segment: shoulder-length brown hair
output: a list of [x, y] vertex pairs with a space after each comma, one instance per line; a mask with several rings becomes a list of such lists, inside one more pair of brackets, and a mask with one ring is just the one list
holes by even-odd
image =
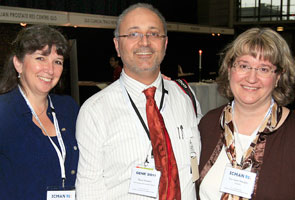
[[228, 70], [230, 69], [237, 58], [244, 55], [250, 55], [254, 57], [260, 54], [260, 58], [266, 60], [270, 62], [278, 68], [276, 73], [280, 73], [281, 75], [276, 88], [275, 87], [272, 93], [272, 96], [276, 102], [280, 105], [284, 106], [292, 102], [294, 98], [295, 70], [294, 60], [292, 56], [288, 45], [284, 39], [276, 32], [269, 28], [251, 28], [241, 34], [232, 42], [224, 49], [223, 57], [219, 71], [219, 75], [217, 79], [219, 93], [230, 100], [234, 99], [229, 83]]
[[3, 69], [1, 70], [0, 77], [0, 94], [6, 93], [10, 91], [16, 87], [20, 83], [18, 77], [18, 73], [17, 73], [13, 63], [13, 57], [16, 56], [22, 62], [26, 54], [31, 54], [38, 50], [42, 50], [46, 46], [48, 46], [48, 53], [50, 53], [53, 45], [57, 46], [56, 47], [57, 55], [61, 55], [65, 58], [68, 52], [68, 43], [66, 39], [58, 30], [47, 25], [32, 25], [21, 30], [18, 34], [16, 38], [12, 43], [11, 48], [11, 53], [4, 65]]

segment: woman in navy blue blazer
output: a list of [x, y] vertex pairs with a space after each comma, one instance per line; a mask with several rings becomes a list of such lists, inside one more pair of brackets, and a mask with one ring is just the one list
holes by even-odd
[[71, 97], [48, 94], [57, 85], [63, 70], [63, 63], [68, 49], [67, 42], [63, 35], [55, 29], [45, 25], [35, 25], [30, 27], [22, 29], [15, 40], [12, 44], [12, 53], [5, 65], [0, 78], [0, 198], [2, 200], [40, 200], [51, 199], [59, 197], [67, 197], [67, 199], [74, 199], [75, 195], [74, 184], [75, 184], [78, 156], [78, 148], [75, 137], [75, 125], [79, 107]]

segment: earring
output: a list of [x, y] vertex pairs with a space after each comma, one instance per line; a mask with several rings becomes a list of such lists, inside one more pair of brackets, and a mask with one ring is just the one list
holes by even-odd
[[21, 75], [20, 77], [20, 73], [18, 73], [18, 77], [20, 80]]

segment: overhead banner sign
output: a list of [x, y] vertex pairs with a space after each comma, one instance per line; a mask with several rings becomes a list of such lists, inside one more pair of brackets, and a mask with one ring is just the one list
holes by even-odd
[[88, 14], [74, 13], [70, 12], [69, 15], [69, 22], [71, 25], [72, 26], [84, 27], [103, 28], [109, 28], [114, 29], [116, 26], [117, 17], [111, 16], [96, 15]]
[[178, 31], [178, 24], [176, 23], [167, 23], [167, 30], [170, 31]]
[[35, 9], [31, 9], [14, 7], [0, 6], [0, 21], [10, 23], [38, 23], [47, 24], [60, 25], [64, 26], [68, 25], [68, 16], [67, 12], [51, 11], [47, 10]]
[[[85, 27], [94, 28], [102, 28], [115, 29], [117, 20], [117, 16], [111, 16], [88, 14], [56, 11], [36, 9], [22, 8], [18, 7], [0, 6], [0, 22], [9, 23], [18, 23], [45, 24], [61, 26]], [[201, 26], [193, 24], [185, 24], [173, 22], [171, 23], [167, 22], [167, 30], [170, 31], [188, 32], [195, 33], [216, 33], [232, 35], [234, 34], [234, 29], [228, 28], [224, 28], [205, 26]]]
[[210, 31], [209, 27], [201, 26], [194, 25], [188, 24], [181, 24], [178, 26], [179, 30], [178, 31], [186, 32], [199, 33], [209, 33]]
[[234, 29], [226, 28], [220, 28], [210, 27], [211, 32], [213, 33], [217, 33], [229, 35], [233, 35], [234, 33]]

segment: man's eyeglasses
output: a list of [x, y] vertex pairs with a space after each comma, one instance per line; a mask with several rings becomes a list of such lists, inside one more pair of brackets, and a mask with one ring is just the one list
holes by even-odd
[[244, 63], [236, 62], [233, 65], [233, 67], [238, 74], [242, 75], [250, 73], [252, 69], [256, 70], [258, 76], [267, 78], [271, 76], [272, 73], [274, 73], [278, 72], [278, 69], [273, 70], [270, 66], [261, 66], [257, 68], [252, 67], [249, 65]]
[[158, 33], [154, 32], [149, 32], [145, 34], [137, 32], [132, 32], [132, 33], [116, 36], [119, 37], [124, 37], [128, 39], [128, 40], [137, 41], [141, 40], [145, 35], [146, 37], [146, 38], [152, 41], [157, 41], [168, 36], [164, 35], [162, 35]]

